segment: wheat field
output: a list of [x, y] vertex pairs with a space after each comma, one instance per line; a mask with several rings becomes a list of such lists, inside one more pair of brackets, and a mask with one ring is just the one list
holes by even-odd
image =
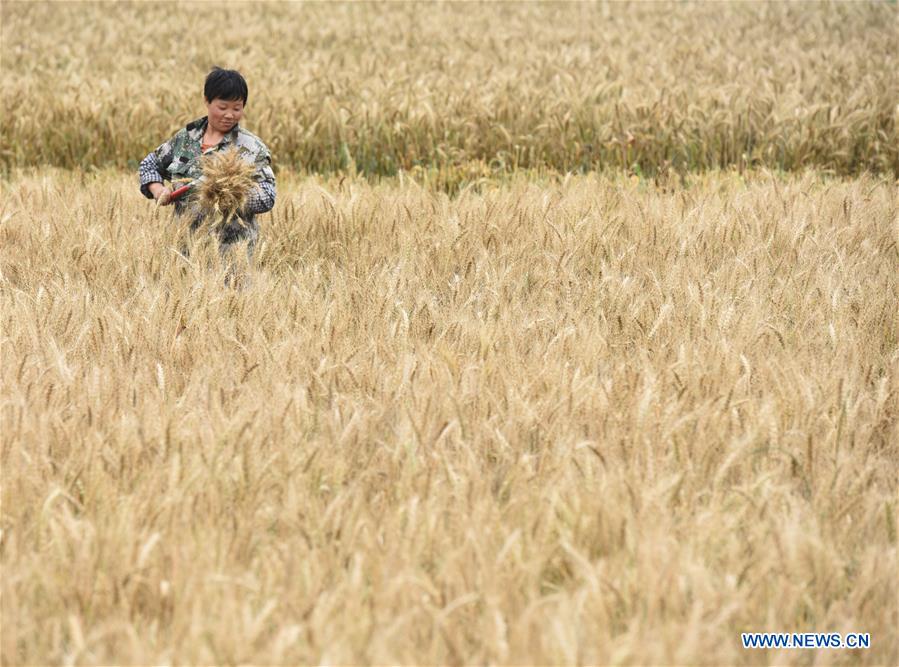
[[[899, 183], [897, 11], [891, 4], [259, 4], [131, 4], [3, 3], [0, 79], [7, 97], [0, 132], [0, 657], [3, 665], [315, 664], [892, 665], [899, 663]], [[277, 206], [264, 216], [252, 266], [238, 252], [224, 263], [202, 233], [183, 256], [184, 224], [138, 194], [135, 163], [183, 123], [202, 115], [201, 80], [211, 64], [241, 68], [251, 83], [246, 125], [271, 146], [278, 178]], [[743, 650], [740, 632], [870, 632], [868, 650]]]
[[895, 5], [876, 2], [818, 4], [784, 3], [482, 4], [475, 10], [463, 4], [296, 4], [220, 3], [215, 11], [185, 1], [173, 12], [152, 4], [2, 3], [1, 82], [7, 99], [0, 131], [0, 171], [24, 165], [50, 165], [68, 168], [130, 166], [187, 121], [201, 115], [202, 79], [214, 63], [245, 71], [250, 88], [247, 121], [268, 143], [279, 165], [316, 172], [355, 169], [372, 176], [421, 169], [451, 183], [471, 181], [486, 174], [547, 167], [562, 172], [609, 168], [638, 169], [642, 174], [729, 167], [791, 170], [812, 167], [847, 176], [869, 170], [899, 174], [899, 19]]
[[374, 186], [362, 180], [288, 179], [257, 256], [250, 290], [222, 290], [220, 268], [177, 256], [179, 230], [165, 212], [135, 198], [133, 180], [112, 172], [90, 177], [42, 172], [6, 183], [2, 216], [3, 382], [3, 653], [9, 663], [134, 663], [723, 663], [790, 660], [788, 654], [740, 654], [738, 632], [760, 629], [867, 631], [875, 638], [867, 654], [821, 653], [815, 661], [896, 662], [896, 479], [899, 382], [896, 187], [888, 180], [830, 181], [817, 177], [710, 175], [670, 192], [624, 177], [569, 177], [553, 183], [524, 180], [452, 198], [411, 183]]

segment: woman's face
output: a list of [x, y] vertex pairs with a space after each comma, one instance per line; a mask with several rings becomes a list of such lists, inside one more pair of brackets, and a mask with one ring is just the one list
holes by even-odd
[[241, 119], [243, 114], [244, 104], [242, 100], [225, 100], [216, 98], [211, 101], [207, 101], [208, 118], [210, 126], [217, 132], [226, 133], [230, 131]]

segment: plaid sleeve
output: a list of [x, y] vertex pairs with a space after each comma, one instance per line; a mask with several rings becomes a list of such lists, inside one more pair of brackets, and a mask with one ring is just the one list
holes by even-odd
[[276, 192], [276, 186], [274, 174], [271, 165], [270, 154], [267, 149], [260, 152], [255, 162], [256, 171], [254, 176], [259, 186], [250, 194], [244, 210], [249, 214], [260, 214], [270, 211], [275, 204]]
[[171, 140], [162, 144], [158, 148], [147, 155], [141, 162], [139, 168], [139, 173], [140, 191], [147, 198], [152, 199], [153, 196], [149, 189], [150, 184], [156, 182], [161, 183], [170, 178], [168, 167], [171, 163], [173, 153], [172, 142]]

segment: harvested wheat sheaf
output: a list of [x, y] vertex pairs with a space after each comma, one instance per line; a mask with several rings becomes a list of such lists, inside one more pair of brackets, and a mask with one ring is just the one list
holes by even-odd
[[203, 211], [221, 213], [229, 217], [244, 207], [250, 191], [254, 185], [254, 166], [250, 164], [235, 150], [226, 150], [211, 154], [202, 158], [203, 177], [198, 185], [197, 194], [198, 202]]

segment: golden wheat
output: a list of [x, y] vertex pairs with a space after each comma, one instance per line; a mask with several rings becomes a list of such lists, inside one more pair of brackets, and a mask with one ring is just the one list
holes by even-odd
[[[899, 118], [895, 4], [705, 3], [425, 5], [329, 4], [109, 5], [0, 3], [0, 80], [5, 96], [0, 152], [0, 663], [7, 664], [899, 664], [899, 473]], [[184, 256], [185, 224], [136, 193], [136, 161], [203, 110], [200, 82], [213, 64], [240, 68], [250, 81], [247, 127], [265, 139], [280, 170], [278, 206], [262, 220], [254, 267], [246, 269], [202, 231]], [[740, 632], [871, 632], [867, 651], [744, 651]], [[240, 208], [245, 176], [230, 155], [207, 167], [201, 200], [221, 213]], [[227, 288], [244, 269], [252, 272], [249, 289]]]
[[[171, 214], [137, 197], [133, 176], [38, 171], [4, 180], [0, 208], [0, 303], [2, 307], [2, 651], [4, 664], [589, 663], [711, 663], [895, 664], [897, 660], [896, 531], [899, 380], [896, 184], [868, 176], [849, 183], [811, 173], [798, 176], [710, 174], [668, 188], [625, 176], [489, 182], [453, 198], [421, 185], [281, 177], [279, 205], [263, 224], [253, 288], [240, 293], [222, 288], [221, 273], [198, 267], [182, 271]], [[756, 630], [871, 632], [870, 651], [745, 652], [738, 633]]]
[[451, 189], [484, 175], [524, 168], [547, 168], [563, 172], [615, 167], [650, 174], [732, 166], [742, 169], [760, 165], [789, 170], [812, 166], [844, 175], [869, 170], [899, 175], [897, 10], [888, 3], [786, 3], [484, 4], [473, 10], [460, 4], [273, 4], [179, 5], [177, 11], [162, 11], [154, 4], [3, 3], [0, 80], [6, 99], [0, 133], [0, 169], [26, 165], [129, 167], [185, 123], [203, 114], [202, 80], [213, 64], [240, 68], [250, 80], [247, 125], [270, 145], [277, 165], [312, 171], [357, 170], [370, 175], [416, 170], [435, 170]]

